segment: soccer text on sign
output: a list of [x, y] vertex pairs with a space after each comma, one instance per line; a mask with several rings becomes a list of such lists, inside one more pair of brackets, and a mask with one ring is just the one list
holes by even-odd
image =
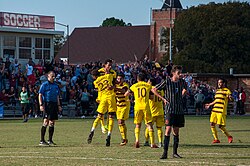
[[0, 20], [1, 26], [24, 27], [26, 28], [49, 29], [54, 29], [54, 18], [53, 16], [49, 16], [31, 15], [27, 14], [9, 13], [1, 13], [0, 11], [1, 22]]

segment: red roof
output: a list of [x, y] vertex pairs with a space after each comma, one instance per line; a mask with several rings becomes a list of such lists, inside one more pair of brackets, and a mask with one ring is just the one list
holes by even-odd
[[[113, 59], [117, 62], [127, 62], [135, 60], [135, 54], [138, 59], [140, 59], [146, 54], [147, 54], [150, 42], [150, 26], [126, 26], [122, 27], [118, 26], [116, 27], [102, 27], [80, 28], [75, 28], [70, 36], [69, 41], [70, 46], [69, 55], [69, 60], [70, 64], [76, 64], [90, 62], [94, 62], [99, 60], [103, 62], [104, 61], [109, 58]], [[67, 58], [68, 46], [67, 41], [59, 52], [56, 58]]]

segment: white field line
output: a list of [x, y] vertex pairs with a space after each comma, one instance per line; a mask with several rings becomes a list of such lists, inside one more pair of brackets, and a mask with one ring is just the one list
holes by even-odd
[[[250, 156], [250, 153], [241, 154], [237, 153], [238, 154], [230, 153], [196, 153], [190, 152], [192, 153], [188, 152], [181, 152], [180, 154], [196, 155], [213, 155], [228, 156], [239, 156], [243, 157], [248, 156], [246, 157]], [[34, 151], [36, 152], [29, 151], [31, 152], [24, 151], [26, 152], [0, 152], [0, 154], [4, 155], [5, 154], [39, 154], [44, 152], [40, 152]], [[71, 153], [71, 151], [60, 151], [56, 152], [47, 152], [45, 153], [61, 154]], [[124, 151], [123, 153], [130, 153], [137, 154], [146, 153], [144, 152], [128, 152]], [[157, 154], [160, 152], [149, 152], [152, 153], [157, 153]]]
[[17, 158], [15, 159], [19, 158], [28, 159], [26, 158], [31, 159], [56, 159], [73, 160], [93, 160], [98, 161], [96, 160], [109, 161], [117, 161], [134, 162], [155, 162], [172, 163], [186, 163], [183, 161], [176, 161], [162, 160], [158, 159], [160, 160], [148, 160], [132, 159], [126, 159], [110, 158], [94, 158], [78, 157], [56, 157], [40, 156], [0, 156], [0, 158]]

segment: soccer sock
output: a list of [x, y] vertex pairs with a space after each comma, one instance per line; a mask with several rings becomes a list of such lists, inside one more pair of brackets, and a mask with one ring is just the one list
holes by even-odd
[[114, 120], [113, 118], [109, 118], [108, 131], [108, 135], [112, 135], [111, 134], [113, 128]]
[[218, 140], [218, 137], [216, 127], [214, 126], [215, 127], [211, 127], [212, 134], [214, 138], [214, 140]]
[[41, 141], [45, 141], [44, 137], [45, 135], [47, 126], [42, 126], [41, 131]]
[[91, 132], [94, 131], [98, 124], [101, 120], [102, 118], [98, 116], [97, 117], [94, 121], [93, 124], [91, 131]]
[[179, 143], [179, 135], [174, 135], [174, 139], [173, 150], [173, 154], [177, 154], [177, 151]]
[[148, 142], [149, 138], [149, 131], [147, 127], [145, 130], [145, 141]]
[[100, 123], [102, 128], [105, 128], [104, 119], [104, 117], [103, 117], [101, 118], [100, 119]]
[[165, 134], [164, 143], [164, 154], [167, 155], [169, 145], [170, 137], [171, 136], [166, 136]]
[[127, 139], [127, 128], [125, 123], [124, 125], [124, 129], [125, 139]]
[[54, 126], [49, 126], [49, 141], [52, 141], [52, 139], [54, 131]]
[[151, 146], [154, 145], [154, 130], [150, 129], [152, 130], [149, 130], [149, 135]]
[[140, 129], [139, 128], [135, 128], [135, 134], [136, 142], [139, 142]]
[[125, 124], [119, 124], [119, 128], [122, 139], [126, 139], [125, 128], [124, 129]]
[[220, 129], [222, 132], [223, 133], [228, 137], [231, 136], [228, 132], [224, 126], [223, 126], [221, 127], [220, 128]]
[[162, 128], [160, 127], [158, 128], [157, 126], [157, 131], [158, 139], [159, 143], [162, 143]]

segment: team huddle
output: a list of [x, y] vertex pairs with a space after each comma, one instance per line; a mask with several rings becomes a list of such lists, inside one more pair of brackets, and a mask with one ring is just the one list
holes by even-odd
[[[109, 59], [105, 61], [104, 67], [98, 70], [93, 70], [91, 73], [94, 79], [94, 85], [98, 92], [98, 96], [96, 100], [99, 104], [97, 110], [98, 115], [94, 121], [89, 135], [87, 141], [89, 145], [92, 141], [95, 130], [100, 122], [102, 132], [107, 135], [106, 142], [106, 146], [110, 146], [111, 142], [111, 136], [114, 124], [114, 119], [116, 115], [122, 140], [120, 144], [122, 147], [128, 143], [127, 133], [127, 129], [125, 121], [129, 118], [131, 98], [133, 95], [134, 101], [134, 121], [135, 127], [134, 131], [135, 135], [135, 148], [140, 148], [139, 138], [142, 120], [146, 123], [145, 137], [145, 142], [144, 146], [149, 146], [153, 148], [163, 147], [164, 151], [160, 159], [166, 159], [168, 155], [168, 150], [171, 131], [173, 135], [173, 158], [182, 158], [177, 152], [179, 144], [179, 128], [184, 127], [185, 125], [183, 102], [183, 97], [187, 92], [187, 86], [184, 80], [180, 78], [182, 70], [182, 66], [173, 66], [171, 73], [171, 77], [168, 77], [156, 86], [155, 80], [150, 78], [146, 80], [146, 75], [140, 72], [137, 76], [137, 82], [130, 87], [124, 80], [124, 73], [116, 73], [112, 68], [112, 60]], [[39, 102], [41, 107], [41, 111], [45, 111], [43, 125], [41, 129], [41, 138], [40, 145], [55, 144], [52, 139], [55, 121], [59, 117], [56, 117], [54, 112], [61, 110], [61, 106], [59, 100], [57, 87], [52, 86], [54, 84], [52, 79], [56, 76], [52, 71], [48, 76], [49, 77], [48, 82], [43, 84], [39, 92]], [[219, 143], [215, 124], [218, 124], [223, 133], [228, 137], [229, 144], [233, 141], [233, 137], [225, 130], [226, 110], [228, 99], [232, 99], [230, 90], [225, 87], [225, 81], [221, 79], [218, 83], [218, 90], [216, 94], [214, 102], [206, 105], [206, 109], [213, 105], [212, 114], [210, 119], [212, 132], [214, 137], [213, 143]], [[49, 143], [45, 142], [44, 137], [48, 124], [49, 126]], [[158, 140], [158, 145], [155, 144], [154, 131], [153, 125], [156, 125]], [[104, 118], [107, 113], [107, 126], [104, 122]], [[165, 126], [164, 142], [162, 127]], [[47, 88], [48, 86], [54, 88], [54, 92]], [[41, 97], [45, 96], [43, 100]]]

